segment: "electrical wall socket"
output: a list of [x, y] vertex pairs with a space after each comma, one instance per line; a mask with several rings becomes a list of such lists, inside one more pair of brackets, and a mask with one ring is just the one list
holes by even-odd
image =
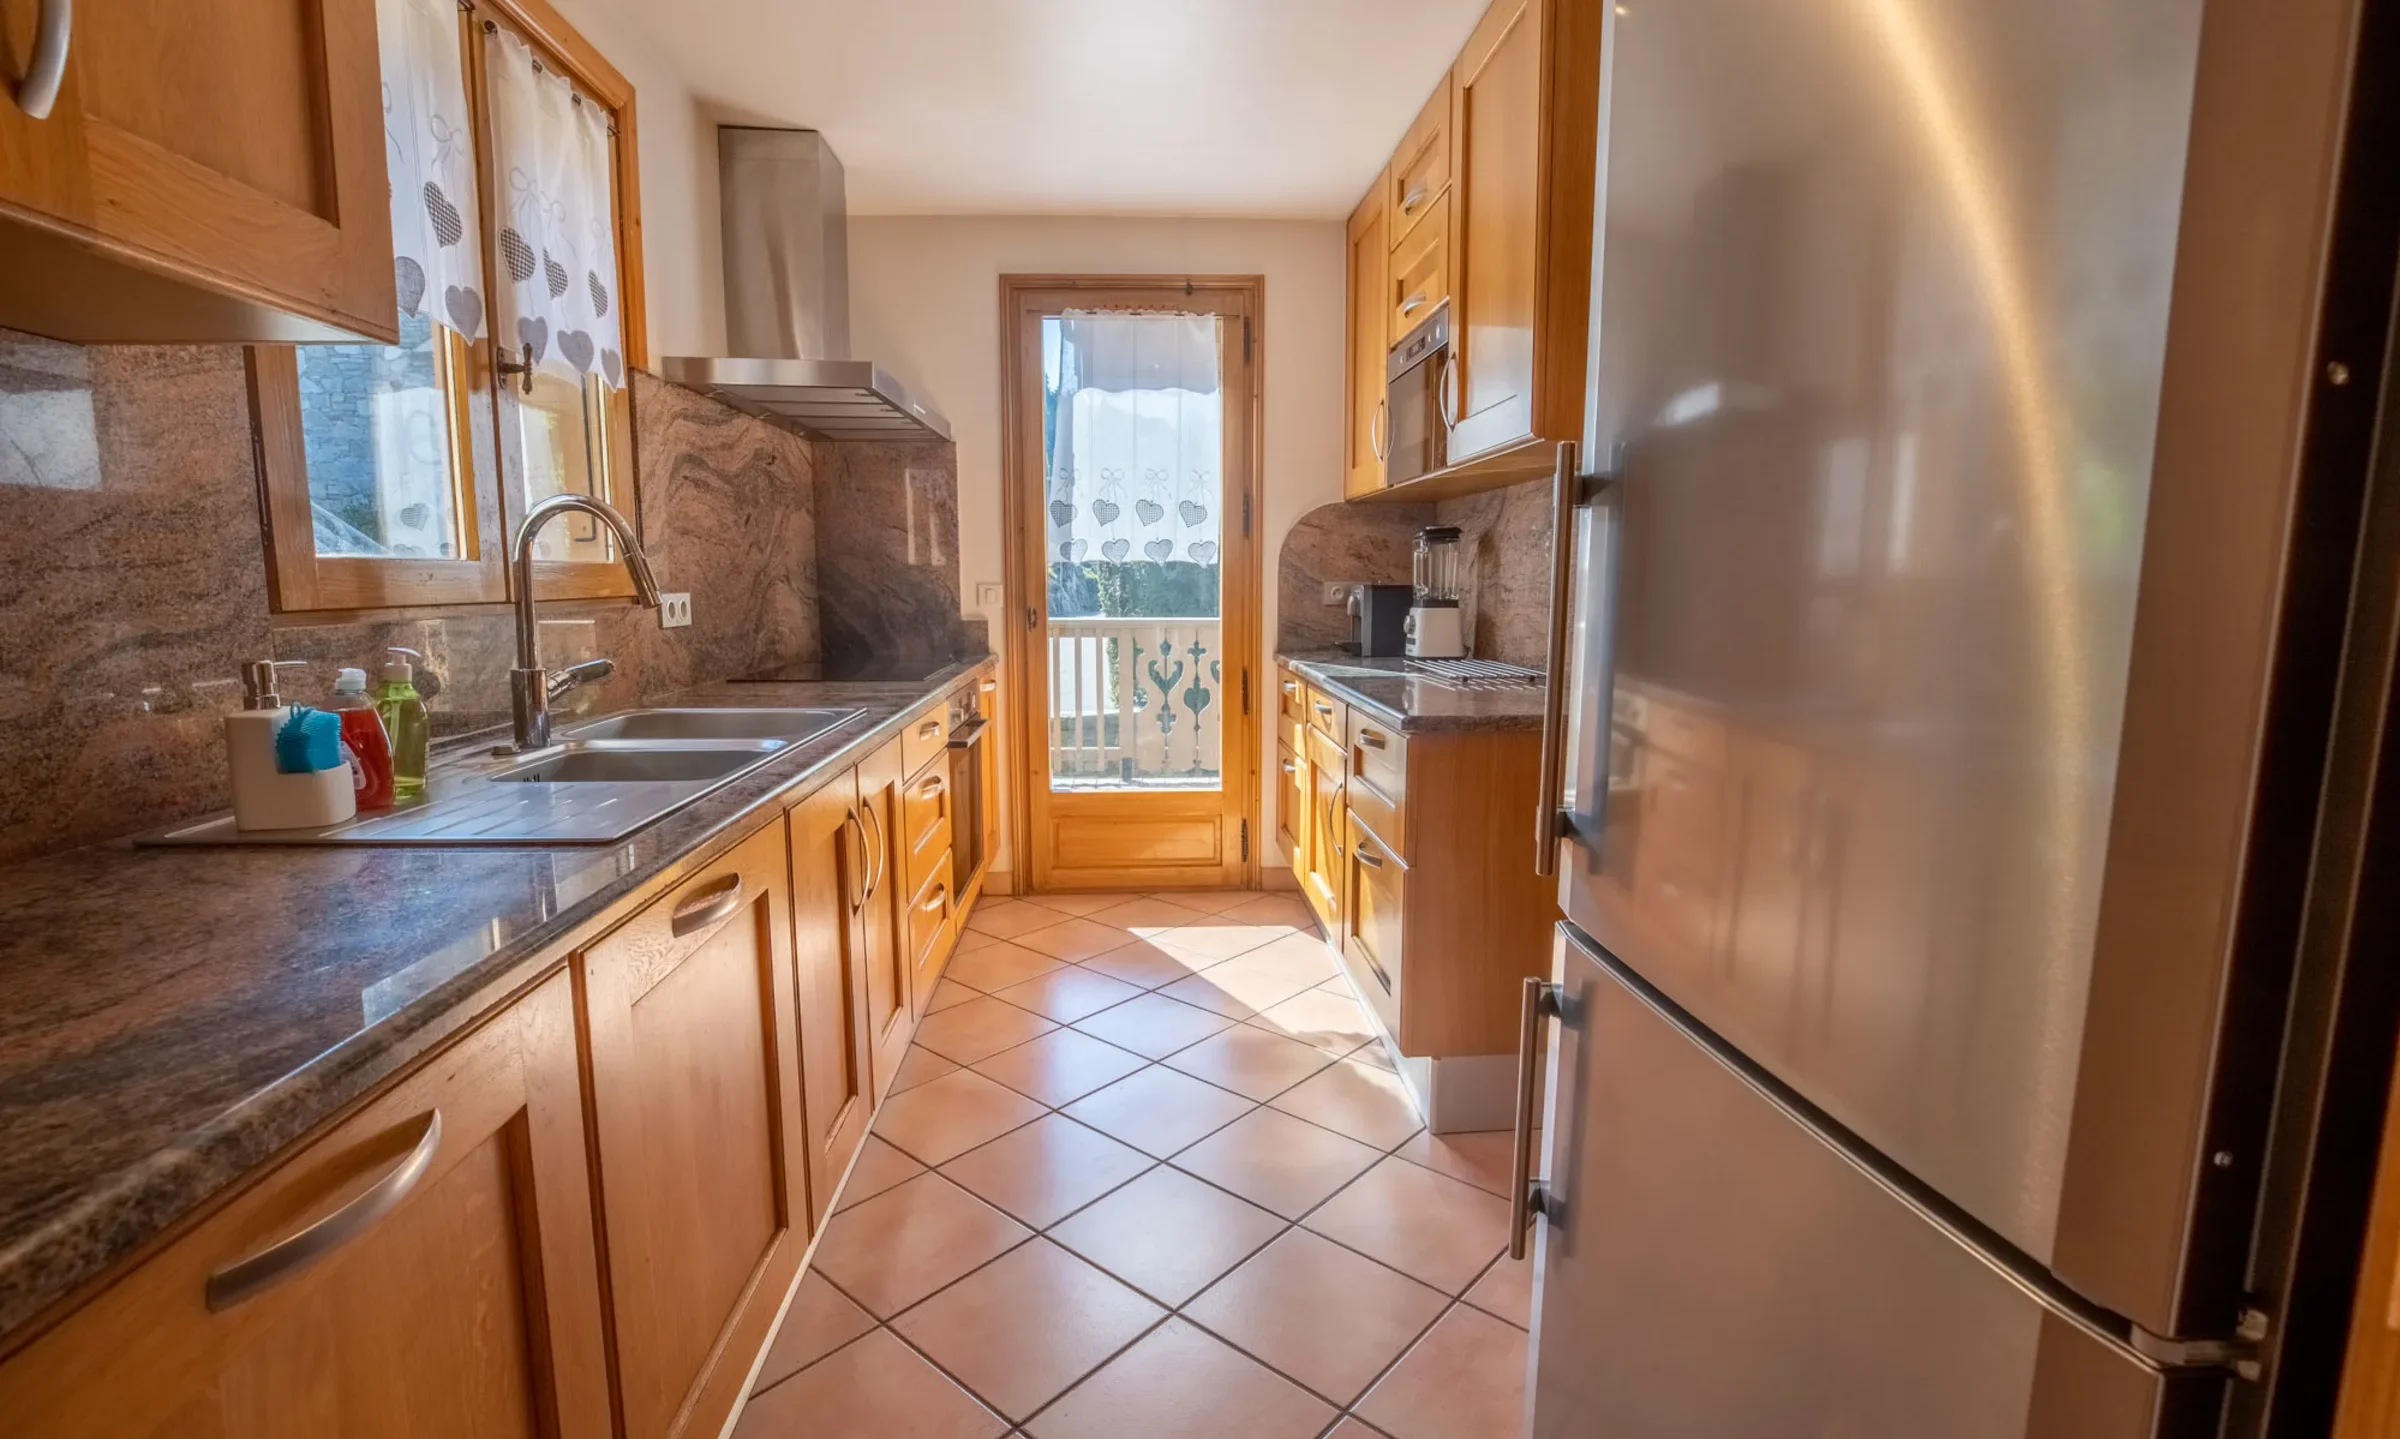
[[1002, 583], [990, 582], [978, 582], [975, 592], [975, 601], [977, 606], [983, 608], [996, 608], [1004, 604], [1004, 589]]
[[1345, 607], [1355, 585], [1349, 582], [1325, 582], [1322, 587], [1322, 605], [1329, 607]]
[[660, 597], [660, 623], [662, 628], [688, 627], [692, 622], [691, 595], [687, 592], [664, 593]]

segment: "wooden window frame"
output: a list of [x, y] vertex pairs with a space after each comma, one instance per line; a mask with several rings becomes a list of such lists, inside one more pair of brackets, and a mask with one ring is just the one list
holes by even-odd
[[[505, 603], [513, 599], [505, 549], [527, 510], [521, 455], [510, 454], [522, 432], [513, 397], [503, 398], [490, 327], [471, 344], [441, 328], [440, 372], [450, 401], [452, 474], [457, 484], [462, 558], [446, 560], [317, 555], [299, 403], [297, 354], [292, 346], [250, 346], [248, 372], [271, 607], [277, 613], [398, 609]], [[593, 446], [599, 491], [639, 526], [631, 416], [631, 370], [648, 363], [639, 184], [637, 101], [634, 86], [545, 0], [476, 0], [461, 29], [469, 107], [473, 115], [486, 275], [497, 274], [492, 137], [487, 122], [489, 96], [478, 19], [505, 24], [562, 76], [610, 113], [620, 323], [628, 382], [611, 393]], [[542, 599], [630, 598], [632, 583], [622, 562], [538, 560], [534, 592]]]

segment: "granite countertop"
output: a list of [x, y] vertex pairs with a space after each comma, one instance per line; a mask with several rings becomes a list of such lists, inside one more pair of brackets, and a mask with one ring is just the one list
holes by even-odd
[[863, 714], [611, 846], [483, 848], [92, 847], [0, 869], [0, 1222], [0, 1340], [237, 1182], [409, 1062], [561, 964], [556, 943], [662, 872], [706, 863], [757, 828], [752, 819], [891, 736], [987, 658], [907, 681], [715, 684], [646, 702], [690, 706], [840, 706]]
[[1338, 651], [1278, 652], [1277, 661], [1290, 666], [1313, 683], [1350, 704], [1366, 708], [1404, 733], [1537, 730], [1542, 726], [1544, 691], [1540, 685], [1474, 690], [1414, 673], [1403, 658], [1363, 658]]

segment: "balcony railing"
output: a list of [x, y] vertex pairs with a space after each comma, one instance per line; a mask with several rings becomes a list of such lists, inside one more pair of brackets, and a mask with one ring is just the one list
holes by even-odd
[[1224, 713], [1218, 618], [1146, 618], [1050, 620], [1050, 768], [1054, 788], [1215, 788], [1220, 778]]

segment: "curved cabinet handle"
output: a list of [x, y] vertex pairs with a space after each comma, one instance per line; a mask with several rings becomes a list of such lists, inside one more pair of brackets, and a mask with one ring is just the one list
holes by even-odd
[[1439, 371], [1437, 399], [1440, 419], [1446, 429], [1455, 429], [1458, 423], [1456, 405], [1453, 398], [1453, 378], [1457, 370], [1454, 353], [1445, 350]]
[[1281, 761], [1281, 768], [1285, 774], [1297, 775], [1299, 771], [1298, 763], [1291, 761]]
[[937, 735], [941, 732], [943, 721], [937, 718], [925, 722], [919, 726], [918, 733], [921, 737], [931, 737]]
[[1409, 316], [1428, 305], [1428, 297], [1425, 291], [1420, 290], [1413, 293], [1402, 301], [1399, 307], [1400, 314], [1404, 317]]
[[1370, 446], [1378, 463], [1388, 460], [1388, 399], [1378, 399], [1375, 413], [1370, 423]]
[[919, 785], [917, 792], [921, 798], [934, 798], [942, 794], [947, 789], [947, 780], [939, 775], [928, 778]]
[[73, 25], [73, 0], [41, 0], [33, 49], [25, 78], [18, 85], [15, 96], [17, 105], [30, 119], [41, 120], [49, 117], [62, 86], [71, 45]]
[[869, 804], [865, 810], [865, 816], [876, 832], [875, 852], [867, 893], [869, 900], [878, 892], [886, 874], [888, 863], [888, 840], [874, 804]]
[[1424, 204], [1428, 197], [1429, 192], [1426, 186], [1420, 183], [1407, 190], [1401, 201], [1401, 210], [1404, 215], [1413, 215], [1418, 207]]
[[205, 1282], [205, 1303], [210, 1312], [223, 1312], [300, 1273], [357, 1238], [397, 1207], [423, 1179], [439, 1149], [442, 1132], [442, 1114], [437, 1107], [426, 1116], [424, 1133], [399, 1163], [374, 1185], [312, 1225], [249, 1256], [212, 1271]]
[[930, 893], [929, 898], [917, 907], [922, 911], [931, 912], [940, 909], [947, 900], [947, 885], [937, 885]]
[[1531, 1178], [1533, 1113], [1537, 1084], [1536, 1054], [1541, 1019], [1562, 1014], [1562, 987], [1536, 977], [1526, 977], [1523, 982], [1517, 1062], [1517, 1089], [1511, 1164], [1509, 1256], [1513, 1261], [1525, 1259], [1531, 1218], [1539, 1204]]
[[846, 811], [843, 823], [843, 833], [856, 835], [857, 878], [855, 895], [848, 901], [854, 913], [864, 910], [872, 891], [869, 876], [870, 866], [868, 858], [865, 828], [856, 809]]
[[1281, 682], [1281, 690], [1285, 695], [1295, 697], [1299, 694], [1300, 687], [1297, 681], [1285, 680]]
[[670, 917], [670, 934], [678, 938], [712, 928], [730, 918], [741, 905], [745, 883], [739, 873], [725, 877], [679, 903]]
[[1354, 848], [1353, 855], [1360, 863], [1372, 868], [1381, 869], [1385, 863], [1383, 858], [1375, 854], [1363, 844]]
[[1364, 747], [1380, 750], [1388, 749], [1388, 742], [1382, 734], [1374, 730], [1362, 727], [1360, 731], [1359, 742]]

